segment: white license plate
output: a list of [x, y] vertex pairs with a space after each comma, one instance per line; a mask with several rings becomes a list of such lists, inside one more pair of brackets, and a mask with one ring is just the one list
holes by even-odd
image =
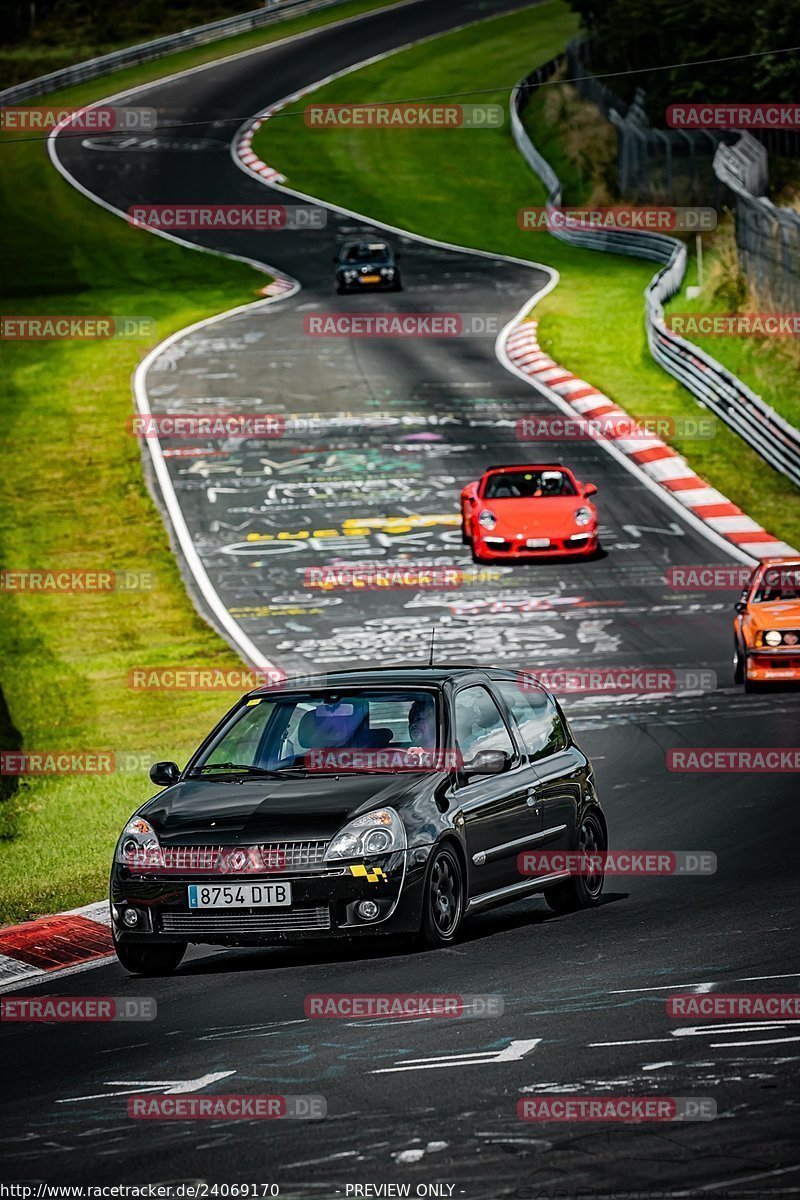
[[527, 549], [528, 548], [536, 549], [549, 547], [550, 543], [550, 538], [528, 538], [526, 542]]
[[190, 909], [221, 908], [270, 907], [291, 906], [291, 883], [271, 883], [257, 884], [227, 884], [221, 885], [206, 883], [188, 885], [188, 902]]

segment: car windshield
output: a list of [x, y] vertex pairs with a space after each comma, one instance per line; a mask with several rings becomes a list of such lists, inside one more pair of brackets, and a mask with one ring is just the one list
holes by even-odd
[[391, 262], [391, 256], [388, 246], [382, 243], [361, 243], [350, 246], [346, 249], [343, 256], [343, 261], [350, 263], [361, 263], [365, 262], [386, 263]]
[[327, 690], [253, 697], [234, 712], [212, 743], [194, 765], [191, 772], [260, 774], [301, 770], [330, 769], [340, 763], [342, 770], [392, 770], [373, 750], [409, 751], [437, 749], [437, 705], [434, 693], [409, 690], [334, 691]]
[[771, 566], [766, 568], [759, 582], [753, 597], [753, 603], [768, 603], [782, 601], [800, 601], [800, 563], [786, 566]]
[[498, 472], [489, 476], [486, 482], [484, 495], [484, 499], [516, 499], [545, 498], [576, 495], [576, 489], [570, 477], [560, 470], [550, 469]]

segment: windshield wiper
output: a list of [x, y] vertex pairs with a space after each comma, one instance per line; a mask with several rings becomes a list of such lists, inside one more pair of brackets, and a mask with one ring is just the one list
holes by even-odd
[[280, 772], [260, 767], [234, 763], [230, 762], [220, 763], [205, 764], [190, 772], [191, 775], [197, 775], [207, 771], [218, 771], [235, 772], [245, 774], [253, 774], [268, 777], [276, 777]]
[[220, 763], [205, 764], [188, 773], [193, 777], [207, 771], [224, 771], [228, 773], [238, 773], [258, 776], [268, 778], [281, 778], [297, 772], [303, 775], [309, 774], [307, 768], [300, 766], [289, 766], [273, 769], [228, 762]]

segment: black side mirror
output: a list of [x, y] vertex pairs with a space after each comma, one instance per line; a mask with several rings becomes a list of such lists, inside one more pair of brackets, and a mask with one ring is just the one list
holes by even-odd
[[151, 780], [155, 785], [165, 787], [170, 786], [179, 781], [180, 773], [180, 769], [176, 763], [169, 761], [161, 761], [153, 764], [150, 768], [149, 775]]
[[740, 600], [735, 603], [735, 611], [742, 613], [747, 610], [747, 602], [743, 600]]
[[339, 263], [339, 257], [337, 256], [332, 256], [332, 257], [331, 261], [335, 263]]
[[597, 493], [597, 486], [593, 483], [586, 483], [583, 488], [584, 495], [587, 497], [593, 495]]
[[396, 253], [394, 256], [395, 261], [399, 261], [402, 257], [401, 253]]
[[503, 750], [484, 750], [478, 752], [470, 759], [463, 763], [462, 774], [467, 778], [478, 775], [492, 775], [499, 774], [505, 771], [509, 763], [509, 758]]

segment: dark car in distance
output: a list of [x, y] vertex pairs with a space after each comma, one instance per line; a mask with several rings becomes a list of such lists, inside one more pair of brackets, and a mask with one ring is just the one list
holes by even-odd
[[[110, 883], [112, 931], [118, 959], [131, 972], [160, 973], [176, 968], [189, 944], [253, 945], [411, 933], [433, 947], [451, 944], [465, 916], [539, 892], [556, 913], [597, 904], [603, 884], [602, 871], [575, 875], [563, 867], [563, 851], [604, 851], [608, 844], [606, 820], [597, 796], [591, 763], [577, 744], [557, 701], [533, 678], [506, 670], [468, 666], [435, 666], [342, 671], [260, 688], [241, 698], [205, 740], [183, 771], [170, 761], [153, 765], [150, 778], [165, 789], [144, 804], [124, 827], [115, 852]], [[530, 850], [561, 853], [562, 867], [521, 869], [519, 855]]]
[[401, 271], [397, 265], [399, 255], [395, 255], [388, 242], [360, 240], [345, 242], [333, 260], [337, 264], [335, 282], [338, 294], [354, 291], [377, 290], [402, 291]]

